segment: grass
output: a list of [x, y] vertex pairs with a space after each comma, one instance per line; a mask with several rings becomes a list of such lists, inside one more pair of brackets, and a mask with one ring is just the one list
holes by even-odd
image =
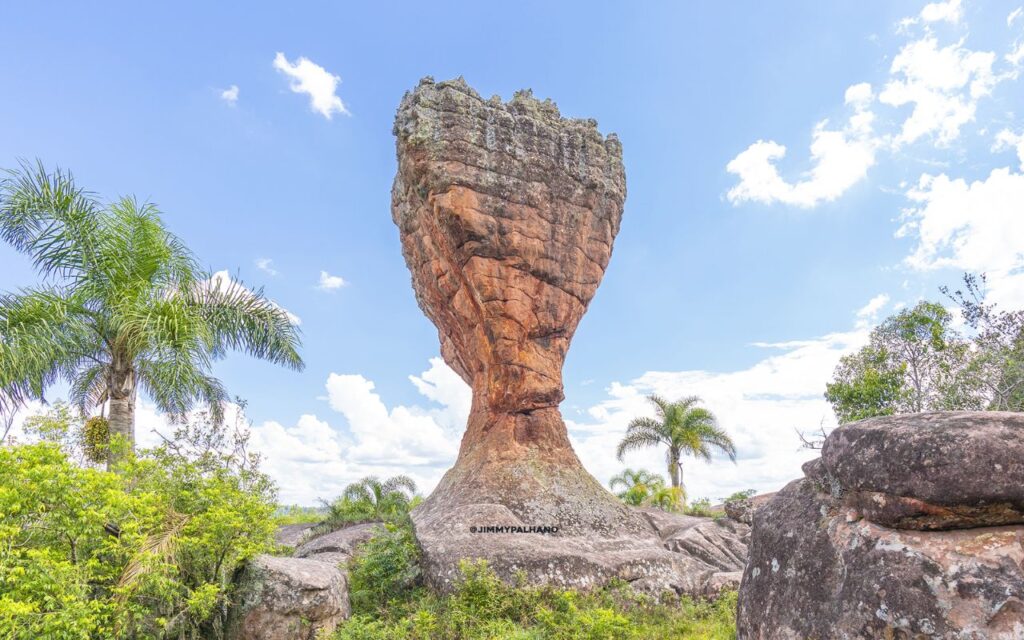
[[660, 599], [634, 592], [626, 583], [613, 584], [598, 592], [584, 593], [569, 589], [530, 586], [520, 577], [517, 585], [506, 584], [483, 562], [462, 564], [462, 579], [450, 595], [437, 595], [421, 585], [418, 568], [418, 549], [411, 542], [411, 534], [401, 525], [392, 525], [388, 531], [371, 540], [357, 555], [350, 567], [350, 586], [353, 596], [353, 617], [328, 637], [332, 640], [661, 640], [671, 638], [711, 640], [735, 639], [736, 594], [731, 591], [710, 602], [667, 594]]

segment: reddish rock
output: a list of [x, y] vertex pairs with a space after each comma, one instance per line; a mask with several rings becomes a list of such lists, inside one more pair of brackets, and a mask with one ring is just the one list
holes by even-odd
[[[702, 561], [669, 551], [644, 515], [625, 506], [585, 471], [572, 449], [558, 406], [563, 398], [562, 366], [574, 333], [603, 276], [621, 220], [626, 191], [620, 144], [614, 135], [602, 136], [593, 120], [563, 119], [555, 105], [519, 91], [509, 102], [483, 99], [461, 79], [437, 83], [427, 78], [403, 98], [395, 121], [398, 167], [392, 193], [392, 211], [419, 305], [437, 327], [443, 359], [473, 388], [473, 405], [456, 464], [413, 515], [417, 537], [424, 551], [427, 577], [440, 587], [451, 583], [461, 557], [487, 558], [503, 575], [522, 568], [533, 581], [591, 587], [613, 577], [679, 590], [703, 590], [715, 569]], [[472, 534], [470, 526], [558, 526], [558, 534]]]

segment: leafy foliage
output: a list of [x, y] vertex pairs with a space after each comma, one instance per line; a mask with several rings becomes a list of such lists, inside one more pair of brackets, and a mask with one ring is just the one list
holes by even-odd
[[617, 457], [621, 461], [626, 452], [654, 446], [665, 446], [668, 469], [672, 487], [682, 489], [682, 457], [684, 453], [711, 462], [713, 449], [720, 449], [735, 462], [736, 450], [733, 441], [718, 424], [715, 416], [708, 409], [698, 406], [700, 399], [696, 396], [686, 397], [672, 403], [656, 395], [652, 395], [648, 398], [655, 407], [658, 418], [638, 417], [629, 422], [626, 434], [617, 449]]
[[[375, 603], [353, 601], [355, 614], [331, 636], [335, 640], [393, 640], [410, 638], [422, 640], [482, 640], [486, 639], [561, 640], [628, 640], [675, 638], [723, 639], [735, 637], [735, 593], [724, 594], [715, 602], [700, 602], [668, 595], [663, 602], [635, 592], [622, 582], [599, 592], [586, 594], [564, 589], [526, 586], [521, 578], [516, 584], [508, 584], [499, 579], [485, 562], [466, 562], [461, 565], [462, 577], [451, 594], [442, 596], [414, 586], [377, 594]], [[396, 528], [381, 536], [382, 543], [371, 542], [362, 548], [353, 565], [352, 574], [362, 581], [372, 576], [359, 573], [363, 567], [392, 567], [398, 577], [407, 575], [408, 564], [394, 561], [399, 556], [412, 562], [413, 555]], [[371, 579], [395, 583], [384, 573], [374, 571]]]
[[373, 521], [383, 521], [398, 522], [403, 520], [418, 501], [415, 482], [407, 476], [399, 475], [382, 481], [371, 475], [347, 486], [341, 497], [333, 502], [322, 502], [326, 514], [316, 530], [320, 533], [325, 533], [353, 523]]
[[686, 515], [701, 517], [713, 517], [714, 515], [710, 499], [706, 498], [700, 498], [702, 499], [695, 500], [685, 508]]
[[263, 296], [238, 283], [212, 279], [178, 238], [166, 230], [156, 206], [125, 197], [103, 206], [97, 198], [77, 187], [70, 173], [24, 164], [0, 182], [0, 237], [30, 258], [45, 284], [0, 295], [0, 413], [8, 413], [27, 399], [41, 399], [45, 390], [60, 379], [70, 384], [72, 399], [84, 413], [108, 402], [111, 430], [133, 443], [133, 409], [139, 387], [148, 393], [162, 412], [181, 416], [198, 402], [207, 404], [217, 419], [227, 395], [220, 382], [209, 374], [211, 362], [233, 348], [291, 368], [301, 368], [298, 333], [285, 311]]
[[995, 303], [985, 303], [985, 275], [975, 276], [966, 273], [963, 278], [964, 288], [952, 292], [944, 287], [942, 291], [959, 305], [966, 323], [975, 333], [968, 366], [969, 373], [976, 379], [979, 392], [989, 410], [1010, 411], [1024, 411], [1024, 310], [1000, 311]]
[[[16, 640], [42, 638], [216, 638], [231, 591], [231, 576], [236, 566], [247, 558], [273, 548], [274, 486], [255, 466], [256, 459], [244, 452], [245, 435], [212, 425], [208, 417], [182, 427], [164, 446], [124, 457], [120, 474], [76, 464], [69, 458], [75, 441], [54, 436], [43, 442], [0, 448], [0, 637]], [[37, 421], [59, 435], [68, 423], [66, 406]], [[111, 446], [124, 446], [115, 439]]]
[[374, 612], [380, 607], [393, 600], [402, 597], [418, 586], [421, 577], [419, 568], [420, 552], [411, 525], [406, 523], [400, 525], [387, 523], [383, 532], [375, 535], [363, 544], [350, 566], [349, 583], [350, 597], [354, 611]]
[[640, 506], [646, 504], [657, 491], [664, 488], [665, 481], [661, 476], [643, 469], [635, 470], [627, 468], [609, 480], [609, 488], [613, 491], [621, 489], [616, 495], [625, 503], [634, 506]]
[[[984, 301], [983, 280], [967, 274], [964, 289], [950, 294], [948, 287], [942, 290], [960, 305], [966, 324], [975, 334], [967, 339], [952, 327], [952, 314], [938, 303], [925, 301], [889, 317], [871, 332], [868, 344], [858, 352], [842, 357], [825, 394], [841, 424], [870, 417], [935, 410], [1024, 410], [1024, 311], [1004, 312]], [[804, 442], [813, 448], [816, 442]]]

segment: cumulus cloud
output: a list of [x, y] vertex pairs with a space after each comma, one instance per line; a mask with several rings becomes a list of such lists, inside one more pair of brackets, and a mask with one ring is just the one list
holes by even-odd
[[874, 323], [880, 311], [887, 305], [890, 300], [889, 295], [883, 293], [874, 297], [864, 306], [857, 311], [857, 327], [867, 327]]
[[271, 276], [275, 276], [280, 273], [273, 267], [273, 260], [269, 258], [257, 258], [254, 262], [258, 269]]
[[351, 115], [336, 91], [341, 81], [340, 77], [332, 74], [321, 66], [304, 57], [300, 57], [294, 64], [288, 61], [283, 53], [278, 52], [273, 62], [274, 68], [291, 78], [290, 89], [296, 93], [303, 93], [309, 96], [311, 109], [330, 120], [335, 113]]
[[1019, 7], [1015, 9], [1007, 16], [1006, 23], [1008, 27], [1012, 27], [1016, 20], [1021, 17], [1024, 13], [1024, 7]]
[[942, 48], [932, 34], [906, 44], [894, 58], [889, 71], [893, 77], [879, 94], [879, 102], [895, 107], [913, 105], [913, 109], [893, 141], [896, 145], [912, 143], [926, 136], [933, 136], [938, 146], [947, 146], [958, 137], [963, 126], [974, 120], [979, 99], [989, 95], [1000, 78], [992, 71], [996, 56], [993, 52], [975, 51], [965, 48], [963, 39]]
[[992, 151], [995, 152], [1011, 149], [1015, 151], [1019, 160], [1021, 171], [1024, 171], [1024, 134], [1017, 134], [1007, 129], [1003, 129], [996, 136]]
[[945, 2], [936, 2], [925, 5], [919, 15], [922, 21], [927, 22], [935, 22], [944, 21], [954, 24], [958, 23], [963, 15], [962, 0], [948, 0]]
[[220, 92], [220, 98], [233, 107], [236, 104], [239, 96], [239, 87], [236, 85], [232, 85], [227, 89]]
[[321, 271], [317, 288], [327, 291], [331, 291], [336, 290], [346, 285], [348, 283], [340, 276], [331, 275], [328, 271]]
[[727, 197], [734, 205], [748, 200], [768, 204], [776, 202], [808, 208], [837, 198], [866, 176], [869, 168], [874, 165], [876, 143], [872, 135], [873, 114], [869, 107], [873, 99], [872, 87], [867, 82], [848, 87], [844, 100], [853, 112], [844, 128], [830, 130], [828, 120], [820, 121], [814, 128], [810, 150], [813, 167], [799, 180], [791, 183], [781, 176], [776, 163], [786, 155], [786, 147], [774, 141], [758, 140], [728, 163], [726, 169], [739, 177], [739, 183], [728, 191]]
[[817, 454], [802, 448], [796, 430], [807, 431], [835, 427], [833, 412], [823, 397], [824, 388], [841, 356], [867, 343], [867, 327], [858, 327], [850, 331], [831, 334], [808, 340], [759, 345], [777, 351], [748, 368], [731, 372], [692, 371], [649, 372], [627, 383], [613, 383], [608, 389], [608, 398], [588, 410], [583, 417], [567, 420], [573, 444], [585, 466], [604, 484], [624, 466], [645, 468], [666, 475], [664, 451], [656, 448], [628, 454], [622, 464], [615, 459], [614, 452], [631, 418], [653, 414], [645, 396], [655, 393], [671, 399], [696, 394], [713, 411], [737, 444], [738, 465], [719, 455], [711, 464], [690, 459], [684, 462], [684, 478], [691, 498], [709, 497], [716, 501], [736, 491], [753, 488], [761, 492], [778, 490], [788, 481], [801, 476], [800, 465]]
[[951, 267], [967, 271], [988, 273], [991, 299], [1010, 305], [1024, 305], [1024, 217], [1021, 213], [1020, 203], [1024, 202], [1024, 175], [1005, 167], [995, 169], [984, 179], [969, 182], [961, 178], [953, 179], [944, 174], [936, 175], [924, 174], [906, 194], [912, 205], [902, 213], [902, 224], [896, 236], [913, 238], [917, 243], [905, 262], [913, 268], [924, 270]]

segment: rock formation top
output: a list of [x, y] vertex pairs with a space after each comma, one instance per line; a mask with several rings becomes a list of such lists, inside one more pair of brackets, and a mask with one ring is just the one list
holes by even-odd
[[392, 194], [393, 217], [400, 230], [403, 249], [420, 306], [438, 328], [444, 360], [480, 394], [492, 411], [509, 412], [554, 407], [563, 399], [561, 369], [570, 340], [603, 275], [621, 219], [626, 190], [621, 147], [615, 135], [601, 136], [594, 120], [562, 118], [554, 102], [535, 99], [530, 91], [520, 91], [507, 103], [496, 97], [484, 100], [460, 78], [442, 83], [426, 78], [402, 99], [395, 121], [399, 166]]

